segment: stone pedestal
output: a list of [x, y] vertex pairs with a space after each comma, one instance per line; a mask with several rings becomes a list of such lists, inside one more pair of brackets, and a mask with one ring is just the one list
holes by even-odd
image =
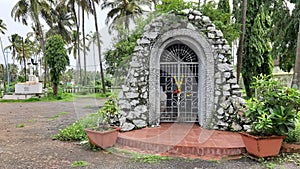
[[27, 82], [25, 83], [19, 83], [15, 85], [15, 94], [42, 94], [42, 83], [31, 82]]
[[29, 81], [28, 81], [24, 83], [17, 83], [15, 86], [15, 94], [21, 94], [25, 95], [30, 94], [41, 94], [43, 93], [42, 88], [42, 83], [40, 83], [38, 82], [38, 78], [34, 75], [29, 75], [28, 78], [29, 76]]

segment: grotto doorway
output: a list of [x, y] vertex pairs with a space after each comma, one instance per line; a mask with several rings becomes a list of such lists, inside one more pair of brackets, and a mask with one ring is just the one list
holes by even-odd
[[198, 122], [199, 88], [199, 66], [198, 57], [196, 53], [188, 46], [180, 42], [174, 42], [168, 45], [164, 50], [160, 58], [160, 93], [161, 97], [160, 108], [160, 122]]

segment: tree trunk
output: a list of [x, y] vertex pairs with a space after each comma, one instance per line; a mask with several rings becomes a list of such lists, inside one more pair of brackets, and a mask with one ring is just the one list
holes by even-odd
[[242, 61], [244, 45], [244, 41], [246, 25], [246, 18], [247, 4], [247, 0], [243, 0], [242, 15], [242, 24], [240, 37], [239, 44], [237, 60], [237, 83], [239, 83], [241, 70], [242, 66]]
[[57, 96], [58, 88], [58, 84], [57, 83], [53, 83], [53, 95], [56, 96]]
[[76, 17], [77, 36], [77, 55], [79, 71], [79, 84], [82, 84], [82, 78], [81, 63], [80, 48], [80, 35], [79, 31], [80, 27], [80, 7], [78, 4], [78, 22]]
[[298, 31], [297, 46], [296, 57], [295, 61], [294, 72], [292, 84], [292, 87], [296, 87], [298, 90], [300, 86], [300, 21], [299, 23], [299, 27], [298, 25], [299, 29]]
[[104, 94], [106, 93], [105, 80], [103, 70], [101, 55], [101, 49], [100, 40], [98, 28], [97, 17], [97, 15], [94, 1], [92, 1], [92, 2], [94, 13], [95, 26], [97, 39], [98, 50], [99, 60], [100, 71], [101, 75], [102, 86], [102, 90]]
[[[87, 85], [87, 77], [86, 62], [86, 51], [85, 36], [85, 30], [84, 26], [85, 28], [85, 24], [84, 21], [85, 23], [84, 16], [84, 9], [82, 5], [82, 29], [83, 45], [84, 61], [84, 80], [83, 84], [84, 86]], [[82, 2], [83, 4], [83, 1]]]
[[24, 68], [24, 77], [26, 83], [26, 61], [25, 57], [26, 59], [25, 55], [24, 44], [24, 40], [22, 36], [22, 51], [23, 55], [22, 58], [23, 56]]
[[[6, 61], [5, 55], [3, 47], [3, 45], [1, 37], [0, 38], [1, 48], [3, 56], [5, 67], [9, 66], [8, 65], [8, 60]], [[8, 73], [9, 73], [7, 69], [6, 68], [6, 72], [5, 72], [8, 78]], [[5, 76], [3, 76], [3, 79], [5, 79]], [[6, 79], [7, 81], [9, 80], [7, 79]], [[4, 74], [4, 69], [3, 72]]]
[[[47, 86], [47, 76], [48, 72], [47, 74], [48, 71], [47, 64], [45, 56], [45, 42], [42, 27], [41, 29], [41, 25], [38, 19], [37, 20], [37, 24], [36, 22], [37, 26], [36, 24], [38, 31], [40, 44], [41, 44], [42, 51], [44, 60], [44, 72], [45, 70], [44, 79], [44, 88], [48, 87]], [[26, 82], [26, 78], [25, 76], [25, 80]]]

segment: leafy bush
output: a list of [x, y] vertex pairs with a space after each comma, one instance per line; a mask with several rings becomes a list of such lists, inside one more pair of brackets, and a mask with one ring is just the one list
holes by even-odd
[[117, 105], [116, 101], [114, 97], [110, 97], [105, 103], [104, 107], [101, 108], [97, 113], [93, 113], [86, 116], [77, 121], [64, 129], [59, 130], [58, 134], [53, 136], [53, 139], [55, 139], [63, 141], [80, 141], [87, 140], [87, 136], [84, 130], [86, 128], [94, 128], [98, 127], [99, 123], [99, 119], [101, 119], [105, 120], [110, 124], [114, 124], [118, 123], [117, 117], [118, 111]]
[[284, 141], [289, 143], [296, 142], [300, 142], [300, 125], [298, 125], [300, 124], [296, 125], [295, 129], [289, 132], [288, 133], [285, 139], [284, 140]]
[[291, 131], [289, 131], [285, 139], [284, 140], [284, 141], [289, 143], [296, 142], [300, 142], [300, 114], [298, 111], [298, 119], [296, 124], [295, 125], [295, 129]]
[[56, 139], [62, 141], [82, 141], [87, 139], [87, 137], [84, 131], [84, 128], [81, 123], [77, 121], [70, 126], [69, 126], [66, 128], [59, 131], [59, 134], [53, 136], [53, 139]]
[[277, 80], [270, 77], [262, 75], [254, 80], [257, 80], [254, 82], [252, 87], [256, 89], [256, 97], [249, 100], [246, 105], [247, 107], [246, 115], [252, 122], [252, 130], [253, 134], [258, 135], [287, 135], [289, 131], [294, 130], [297, 117], [297, 111], [300, 104], [300, 93], [297, 89], [285, 87], [284, 85]]
[[53, 136], [53, 139], [56, 139], [62, 141], [80, 141], [87, 140], [87, 137], [84, 130], [86, 128], [96, 127], [98, 115], [96, 113], [92, 113], [87, 116], [84, 117], [78, 121], [77, 121], [71, 125], [63, 129], [59, 130], [59, 134]]

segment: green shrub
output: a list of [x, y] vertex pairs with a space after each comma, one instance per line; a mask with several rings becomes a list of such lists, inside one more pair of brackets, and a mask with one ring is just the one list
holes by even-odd
[[274, 79], [268, 76], [262, 76], [254, 79], [257, 80], [254, 82], [252, 87], [256, 89], [256, 97], [249, 100], [246, 105], [247, 107], [246, 116], [251, 120], [252, 124], [252, 130], [253, 134], [262, 136], [267, 135], [287, 135], [291, 131], [295, 130], [295, 124], [297, 121], [297, 110], [300, 104], [300, 93], [297, 89], [293, 88], [288, 88], [286, 87], [276, 79]]
[[87, 140], [87, 137], [84, 130], [86, 128], [91, 128], [96, 126], [97, 124], [98, 114], [94, 113], [87, 115], [78, 121], [69, 126], [64, 129], [59, 130], [59, 134], [53, 136], [53, 139], [56, 139], [62, 141], [80, 141]]
[[87, 136], [84, 130], [86, 128], [94, 128], [98, 126], [99, 118], [104, 113], [110, 116], [108, 118], [110, 124], [114, 124], [118, 123], [118, 121], [115, 116], [117, 116], [118, 112], [117, 104], [115, 99], [114, 97], [110, 97], [105, 103], [105, 104], [97, 113], [93, 113], [86, 116], [77, 121], [64, 129], [59, 130], [58, 134], [53, 136], [53, 139], [55, 139], [63, 141], [80, 141], [87, 140]]
[[80, 141], [87, 140], [87, 137], [84, 131], [84, 129], [83, 125], [79, 122], [78, 121], [69, 126], [66, 128], [59, 131], [59, 134], [53, 136], [53, 139], [56, 139], [62, 141]]
[[295, 125], [295, 129], [289, 132], [288, 133], [285, 139], [283, 140], [286, 142], [291, 143], [300, 142], [300, 113], [298, 113], [298, 121]]

